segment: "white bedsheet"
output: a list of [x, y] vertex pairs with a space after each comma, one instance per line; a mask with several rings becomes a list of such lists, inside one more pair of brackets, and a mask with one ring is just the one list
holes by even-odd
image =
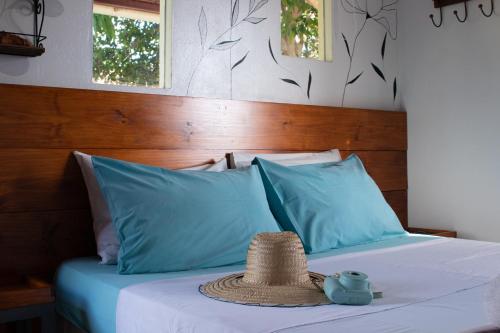
[[332, 305], [308, 308], [268, 308], [231, 304], [210, 299], [198, 293], [198, 285], [227, 274], [216, 274], [150, 282], [125, 288], [120, 292], [117, 308], [117, 333], [159, 332], [232, 332], [236, 333], [251, 332], [330, 332], [334, 330], [360, 332], [461, 332], [489, 324], [483, 305], [487, 283], [500, 274], [500, 244], [461, 240], [438, 239], [421, 243], [323, 258], [309, 261], [309, 270], [329, 274], [346, 270], [357, 270], [366, 272], [377, 289], [384, 291], [384, 298], [376, 301], [369, 306], [359, 307]]

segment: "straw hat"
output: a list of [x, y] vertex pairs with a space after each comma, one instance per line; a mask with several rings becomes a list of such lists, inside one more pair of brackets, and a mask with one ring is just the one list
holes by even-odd
[[307, 271], [307, 262], [303, 246], [297, 235], [291, 232], [282, 232], [280, 233], [263, 233], [256, 236], [250, 244], [247, 256], [247, 269], [245, 273], [233, 274], [205, 284], [199, 287], [200, 292], [208, 297], [223, 301], [247, 305], [293, 307], [322, 305], [331, 303], [325, 295], [322, 288], [324, 275]]

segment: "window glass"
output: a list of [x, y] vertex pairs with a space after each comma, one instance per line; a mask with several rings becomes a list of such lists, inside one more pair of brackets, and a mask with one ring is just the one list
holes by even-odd
[[282, 54], [287, 56], [332, 61], [332, 0], [281, 0], [281, 42]]
[[154, 87], [165, 87], [165, 59], [169, 59], [164, 53], [171, 51], [166, 47], [165, 38], [168, 27], [162, 15], [165, 11], [165, 5], [166, 1], [154, 0], [95, 0], [93, 8], [93, 81], [97, 83], [117, 85]]

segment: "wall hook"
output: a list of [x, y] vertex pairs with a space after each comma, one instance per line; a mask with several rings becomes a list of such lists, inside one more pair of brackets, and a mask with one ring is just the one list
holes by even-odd
[[453, 12], [459, 22], [463, 23], [467, 20], [468, 16], [468, 11], [467, 0], [464, 1], [465, 16], [462, 20], [458, 15], [458, 11], [456, 10]]
[[439, 24], [436, 24], [435, 20], [434, 19], [434, 14], [430, 14], [429, 16], [432, 21], [433, 25], [437, 28], [441, 27], [443, 23], [443, 11], [442, 7], [438, 8], [440, 9], [440, 20]]
[[490, 17], [494, 14], [495, 11], [494, 6], [494, 0], [491, 0], [491, 10], [489, 14], [486, 13], [483, 8], [484, 8], [483, 4], [479, 4], [478, 8], [479, 7], [481, 11], [484, 16], [489, 18]]

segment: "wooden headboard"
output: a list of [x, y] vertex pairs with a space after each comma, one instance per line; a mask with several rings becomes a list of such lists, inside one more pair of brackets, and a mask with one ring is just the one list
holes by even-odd
[[35, 274], [50, 276], [61, 261], [72, 257], [96, 255], [87, 195], [79, 168], [71, 154], [73, 150], [166, 167], [177, 168], [199, 164], [233, 151], [320, 151], [338, 147], [345, 156], [354, 151], [362, 158], [367, 168], [402, 221], [407, 226], [407, 130], [405, 113], [314, 106], [219, 100], [84, 90], [8, 85], [0, 85], [0, 276]]

